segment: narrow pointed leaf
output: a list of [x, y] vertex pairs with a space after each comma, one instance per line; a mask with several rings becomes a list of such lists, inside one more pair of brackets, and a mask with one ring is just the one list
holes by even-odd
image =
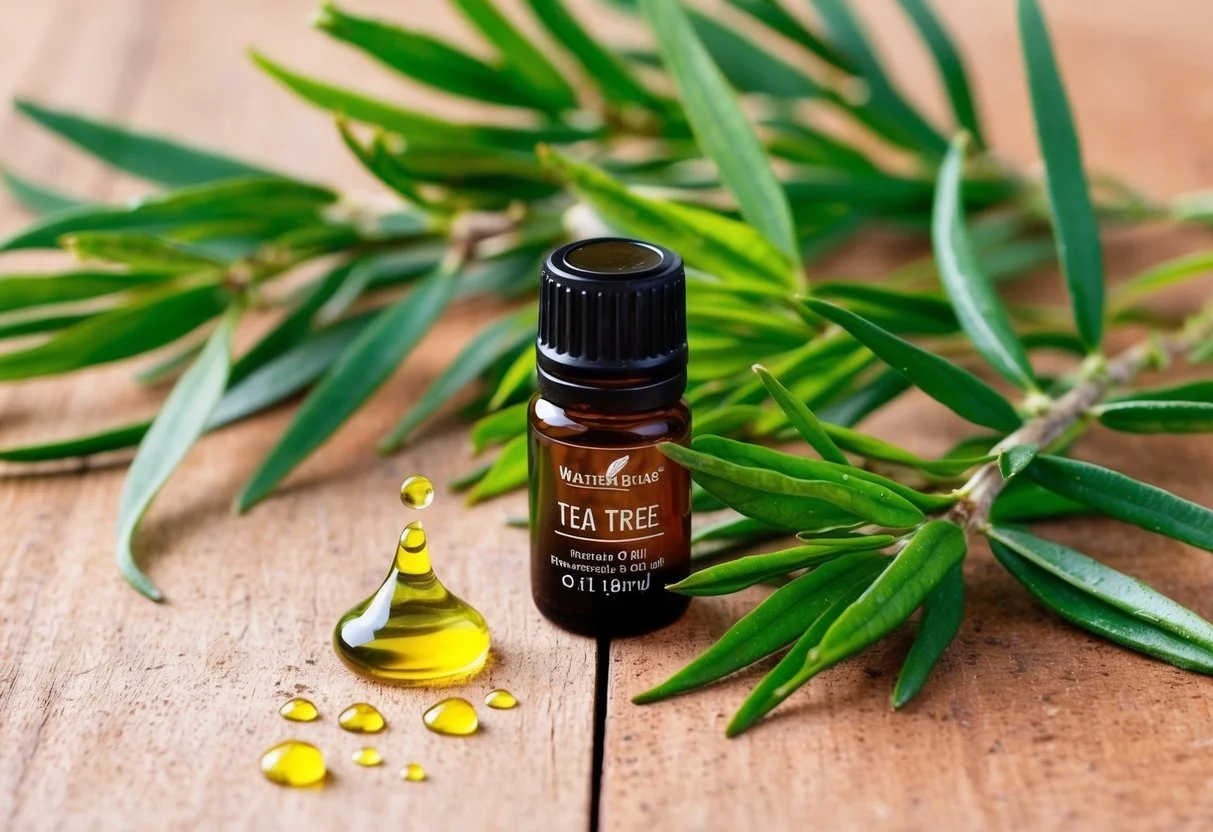
[[791, 424], [808, 444], [816, 450], [824, 460], [846, 465], [850, 462], [835, 444], [811, 410], [801, 400], [797, 398], [761, 365], [754, 365], [753, 370], [761, 379], [774, 401], [787, 416]]
[[531, 345], [522, 351], [508, 368], [502, 376], [488, 403], [487, 407], [491, 411], [499, 409], [518, 393], [525, 389], [533, 389], [535, 374], [535, 347]]
[[694, 9], [687, 9], [690, 19], [705, 48], [729, 84], [739, 93], [756, 93], [784, 99], [811, 99], [821, 96], [821, 88], [811, 77], [738, 30]]
[[911, 292], [851, 282], [828, 282], [815, 285], [813, 293], [815, 297], [836, 302], [853, 312], [896, 334], [946, 335], [958, 332], [960, 328], [956, 315], [946, 296], [939, 293]]
[[68, 439], [37, 443], [0, 449], [0, 460], [17, 463], [33, 463], [88, 456], [135, 447], [142, 439], [150, 426], [150, 422], [139, 422]]
[[694, 134], [705, 155], [714, 161], [722, 181], [736, 199], [743, 217], [794, 264], [799, 263], [799, 248], [787, 201], [762, 147], [738, 105], [735, 95], [703, 46], [680, 2], [668, 0], [641, 0], [641, 7], [653, 28], [658, 46], [678, 90]]
[[143, 439], [125, 478], [118, 511], [116, 558], [122, 576], [142, 594], [154, 600], [161, 600], [163, 596], [151, 581], [137, 566], [132, 547], [141, 519], [156, 496], [204, 430], [207, 420], [223, 394], [229, 374], [231, 342], [238, 316], [234, 309], [223, 320], [196, 361], [174, 387]]
[[478, 481], [469, 494], [467, 500], [469, 505], [489, 499], [524, 485], [527, 481], [528, 461], [527, 435], [523, 434], [512, 439], [504, 446], [484, 477]]
[[926, 597], [917, 633], [900, 672], [891, 697], [891, 704], [895, 709], [905, 706], [920, 692], [932, 671], [959, 630], [963, 614], [964, 579], [962, 567], [958, 564], [949, 570], [941, 581]]
[[953, 142], [939, 173], [933, 217], [933, 238], [935, 255], [940, 278], [964, 331], [992, 368], [1009, 381], [1025, 390], [1036, 390], [1037, 384], [1029, 359], [993, 286], [982, 271], [967, 230], [961, 193], [966, 142], [963, 135]]
[[737, 622], [713, 645], [700, 656], [661, 684], [632, 698], [635, 704], [648, 704], [704, 686], [732, 674], [793, 642], [839, 597], [845, 593], [863, 576], [869, 576], [882, 567], [887, 558], [869, 553], [857, 553], [832, 561], [778, 589]]
[[854, 426], [870, 415], [896, 399], [910, 389], [911, 385], [902, 374], [892, 369], [887, 369], [863, 383], [844, 396], [819, 409], [819, 416], [824, 422], [840, 426]]
[[18, 111], [87, 152], [118, 169], [155, 183], [171, 187], [180, 187], [239, 177], [278, 175], [262, 167], [153, 134], [139, 132], [104, 121], [40, 105], [30, 100], [18, 99], [13, 103]]
[[1122, 645], [1182, 668], [1213, 675], [1213, 651], [1152, 623], [1136, 617], [1103, 601], [1031, 562], [1000, 541], [991, 539], [991, 550], [1000, 563], [1039, 601], [1059, 616], [1075, 625]]
[[1032, 462], [1039, 450], [1039, 446], [1030, 443], [1014, 445], [1000, 452], [998, 458], [999, 467], [1004, 480], [1009, 481], [1018, 475]]
[[1092, 509], [1088, 506], [1054, 493], [1024, 477], [1017, 477], [998, 495], [991, 510], [990, 519], [998, 523], [1028, 523], [1064, 517], [1078, 516], [1092, 513]]
[[173, 243], [149, 234], [138, 232], [81, 232], [62, 239], [61, 244], [80, 260], [98, 260], [121, 264], [129, 268], [154, 270], [183, 274], [225, 269], [227, 264], [195, 248]]
[[1125, 401], [1102, 405], [1096, 411], [1099, 422], [1108, 428], [1131, 433], [1196, 433], [1213, 431], [1213, 403], [1182, 401]]
[[1007, 431], [1014, 430], [1021, 422], [1012, 405], [994, 389], [964, 369], [898, 337], [845, 309], [822, 301], [806, 300], [806, 305], [814, 312], [841, 326], [885, 362], [924, 392], [967, 420], [992, 429]]
[[1213, 271], [1213, 251], [1202, 251], [1164, 262], [1129, 280], [1119, 284], [1111, 292], [1116, 308], [1123, 310], [1141, 299], [1165, 288], [1196, 278], [1206, 276]]
[[1134, 391], [1115, 398], [1112, 402], [1141, 402], [1148, 401], [1213, 403], [1213, 380], [1204, 380], [1191, 382], [1170, 386]]
[[129, 290], [151, 288], [173, 276], [162, 272], [129, 272], [90, 270], [81, 270], [56, 274], [0, 275], [0, 313], [36, 306], [66, 303], [91, 299]]
[[291, 423], [237, 498], [237, 508], [242, 512], [268, 495], [279, 482], [331, 436], [391, 375], [403, 359], [430, 328], [454, 295], [456, 282], [449, 268], [441, 268], [420, 283], [406, 296], [382, 311], [360, 334], [302, 404]]
[[1067, 96], [1054, 55], [1047, 26], [1037, 0], [1017, 0], [1018, 18], [1038, 139], [1044, 162], [1058, 255], [1070, 294], [1078, 332], [1091, 351], [1098, 350], [1102, 338], [1104, 311], [1104, 271], [1098, 224], [1089, 193], [1082, 155]]
[[1123, 474], [1089, 463], [1048, 455], [1039, 455], [1024, 473], [1038, 484], [1058, 494], [1121, 520], [1209, 551], [1213, 551], [1213, 511], [1154, 486], [1143, 483]]
[[785, 531], [768, 525], [747, 517], [741, 516], [721, 521], [710, 526], [703, 527], [694, 532], [691, 540], [692, 544], [721, 540], [754, 539], [760, 538], [767, 539], [786, 536]]
[[0, 167], [0, 175], [13, 198], [27, 210], [37, 215], [45, 215], [87, 206], [89, 202], [65, 194], [57, 190], [34, 182], [19, 176], [7, 169]]
[[850, 62], [825, 40], [802, 24], [798, 18], [787, 12], [777, 0], [727, 0], [730, 4], [746, 12], [779, 34], [801, 45], [818, 58], [835, 67], [848, 71], [852, 69]]
[[473, 424], [469, 434], [472, 441], [474, 454], [479, 454], [489, 447], [503, 444], [526, 431], [529, 402], [521, 402], [511, 406], [486, 415]]
[[901, 6], [928, 47], [945, 90], [958, 128], [968, 131], [974, 138], [979, 147], [986, 144], [973, 97], [969, 80], [962, 56], [951, 37], [931, 7], [929, 0], [899, 0]]
[[832, 424], [824, 424], [825, 431], [839, 446], [860, 456], [914, 468], [935, 475], [945, 477], [955, 476], [994, 459], [989, 455], [970, 457], [946, 457], [939, 459], [925, 459], [897, 446], [861, 432]]

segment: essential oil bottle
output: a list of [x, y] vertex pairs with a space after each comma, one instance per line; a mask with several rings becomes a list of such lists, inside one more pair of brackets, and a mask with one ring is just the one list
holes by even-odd
[[542, 265], [537, 344], [538, 392], [528, 406], [532, 595], [540, 612], [563, 629], [598, 637], [640, 634], [670, 624], [684, 612], [689, 600], [664, 588], [690, 574], [690, 478], [657, 449], [661, 442], [689, 442], [691, 417], [685, 400], [687, 354], [685, 276], [680, 256], [662, 247], [630, 239], [603, 238], [578, 241], [555, 250]]

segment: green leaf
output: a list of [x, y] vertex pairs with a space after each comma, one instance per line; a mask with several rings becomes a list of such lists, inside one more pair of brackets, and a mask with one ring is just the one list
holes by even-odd
[[996, 430], [1011, 431], [1020, 425], [1020, 419], [1012, 405], [989, 385], [958, 366], [894, 335], [851, 312], [829, 303], [810, 299], [804, 302], [812, 311], [843, 327], [881, 359], [928, 395], [969, 421]]
[[495, 322], [480, 332], [430, 385], [418, 401], [379, 444], [379, 451], [385, 453], [396, 449], [409, 440], [413, 432], [428, 418], [501, 358], [534, 338], [535, 324], [535, 312], [532, 306], [520, 312]]
[[1000, 452], [998, 456], [999, 469], [1005, 481], [1010, 481], [1025, 469], [1035, 458], [1039, 450], [1039, 446], [1031, 443], [1013, 445]]
[[503, 62], [502, 70], [516, 85], [528, 88], [541, 100], [548, 102], [548, 109], [556, 111], [575, 108], [577, 104], [576, 92], [546, 55], [513, 25], [490, 0], [454, 0], [454, 4], [499, 51]]
[[960, 328], [956, 315], [946, 297], [937, 293], [909, 292], [850, 282], [826, 282], [814, 286], [813, 295], [820, 298], [838, 301], [849, 310], [894, 333], [931, 335], [956, 333]]
[[1025, 474], [1038, 484], [1053, 492], [1126, 522], [1209, 551], [1213, 551], [1213, 511], [1151, 485], [1145, 484], [1123, 474], [1089, 463], [1048, 455], [1039, 455], [1026, 470]]
[[46, 342], [26, 349], [0, 354], [0, 381], [67, 373], [88, 366], [120, 360], [161, 347], [187, 334], [217, 315], [228, 305], [228, 292], [212, 282], [185, 288], [175, 287], [144, 295], [128, 304], [94, 316], [64, 330]]
[[764, 554], [747, 556], [698, 571], [678, 583], [667, 586], [668, 591], [690, 596], [715, 596], [736, 592], [763, 581], [778, 577], [800, 569], [814, 567], [848, 553], [880, 549], [894, 543], [894, 537], [890, 535], [870, 535], [838, 538], [816, 538], [809, 544]]
[[1100, 423], [1109, 428], [1120, 431], [1134, 433], [1196, 433], [1213, 431], [1213, 404], [1201, 402], [1177, 401], [1125, 401], [1101, 405], [1095, 411]]
[[529, 6], [558, 43], [585, 69], [586, 75], [601, 91], [604, 98], [615, 103], [635, 105], [654, 110], [666, 110], [670, 105], [648, 90], [632, 73], [625, 62], [620, 59], [616, 52], [605, 47], [589, 34], [561, 0], [528, 0]]
[[501, 378], [489, 401], [487, 406], [490, 411], [499, 409], [520, 391], [534, 386], [535, 372], [535, 348], [533, 344], [523, 350], [510, 365]]
[[1145, 297], [1163, 289], [1197, 277], [1208, 275], [1213, 269], [1213, 251], [1203, 251], [1166, 261], [1127, 281], [1119, 284], [1112, 291], [1112, 296], [1116, 309], [1123, 310]]
[[18, 111], [92, 155], [114, 167], [146, 180], [174, 188], [239, 177], [279, 175], [264, 168], [160, 136], [134, 131], [124, 127], [61, 110], [49, 108], [25, 99], [16, 99], [14, 105]]
[[765, 524], [748, 517], [738, 516], [701, 528], [693, 533], [691, 540], [692, 544], [723, 540], [736, 540], [740, 538], [758, 538], [767, 539], [786, 536], [786, 531]]
[[298, 409], [293, 420], [237, 498], [236, 507], [241, 513], [268, 495], [277, 484], [335, 432], [391, 375], [403, 359], [433, 324], [454, 295], [456, 283], [450, 267], [441, 267], [404, 297], [382, 311], [360, 334]]
[[522, 434], [510, 440], [502, 449], [484, 478], [479, 480], [468, 495], [467, 504], [472, 505], [517, 488], [527, 482], [528, 464], [527, 434]]
[[99, 315], [98, 313], [84, 313], [55, 314], [41, 315], [23, 315], [19, 319], [8, 322], [0, 322], [0, 340], [50, 332], [55, 332], [81, 323]]
[[824, 460], [849, 466], [849, 460], [836, 445], [813, 413], [802, 401], [797, 398], [761, 365], [754, 365], [753, 370], [760, 378], [775, 402], [788, 417], [789, 421], [806, 442], [818, 452]]
[[37, 215], [44, 215], [84, 207], [89, 203], [19, 176], [7, 169], [0, 167], [0, 175], [13, 198], [24, 208]]
[[687, 10], [695, 31], [707, 52], [729, 84], [739, 93], [758, 93], [778, 98], [795, 99], [818, 98], [821, 94], [821, 88], [813, 79], [776, 55], [768, 48], [755, 42], [732, 27], [694, 9]]
[[841, 447], [863, 457], [911, 467], [938, 476], [948, 477], [955, 476], [990, 461], [995, 457], [988, 455], [976, 457], [947, 457], [935, 460], [922, 458], [902, 448], [861, 432], [835, 425], [824, 424], [825, 432]]
[[[740, 513], [773, 525], [791, 529], [806, 528], [819, 516], [836, 517], [841, 525], [848, 523], [848, 516], [891, 527], [910, 527], [922, 521], [922, 512], [911, 503], [891, 490], [851, 475], [838, 473], [822, 463], [790, 457], [807, 476], [794, 476], [781, 471], [741, 464], [697, 449], [714, 447], [720, 450], [734, 450], [742, 444], [713, 437], [697, 439], [694, 449], [664, 442], [660, 447], [664, 454], [691, 471], [694, 479]], [[709, 438], [718, 440], [713, 443], [703, 444]]]
[[541, 142], [571, 142], [592, 137], [595, 132], [557, 125], [532, 129], [448, 122], [416, 111], [394, 106], [349, 90], [333, 86], [304, 76], [287, 69], [254, 52], [252, 56], [257, 65], [301, 98], [319, 107], [344, 116], [352, 120], [381, 127], [404, 136], [410, 145], [447, 149], [452, 152], [489, 147], [505, 147], [528, 151]]
[[995, 539], [991, 539], [991, 550], [1000, 563], [1043, 604], [1064, 619], [1080, 627], [1115, 642], [1185, 669], [1213, 675], [1213, 651], [1152, 623], [1136, 617], [1103, 601], [1024, 558], [1013, 549]]
[[62, 245], [80, 260], [100, 260], [121, 264], [129, 268], [155, 270], [172, 273], [185, 274], [226, 269], [227, 264], [193, 248], [170, 242], [149, 234], [138, 232], [83, 232], [62, 238]]
[[1115, 402], [1141, 402], [1148, 401], [1213, 403], [1213, 380], [1204, 380], [1179, 384], [1172, 386], [1133, 391], [1112, 400]]
[[232, 337], [238, 318], [238, 309], [233, 309], [223, 320], [196, 361], [175, 385], [142, 441], [124, 481], [118, 511], [116, 558], [121, 575], [140, 593], [156, 601], [162, 600], [162, 594], [136, 564], [132, 546], [140, 521], [157, 494], [203, 432], [208, 418], [223, 394], [228, 378]]
[[908, 16], [929, 50], [948, 96], [949, 102], [958, 127], [972, 134], [979, 148], [986, 144], [980, 124], [967, 73], [961, 54], [947, 31], [927, 0], [899, 0], [901, 6]]
[[897, 710], [909, 703], [921, 690], [935, 666], [959, 630], [963, 613], [964, 580], [962, 566], [958, 563], [946, 573], [940, 582], [926, 597], [917, 633], [900, 672], [891, 697], [891, 705]]
[[779, 34], [801, 45], [823, 61], [837, 68], [850, 71], [852, 67], [849, 61], [835, 50], [831, 45], [801, 23], [798, 18], [789, 13], [775, 0], [727, 0], [730, 4], [746, 12]]
[[1028, 357], [993, 286], [982, 272], [965, 224], [964, 206], [960, 191], [967, 140], [963, 134], [953, 142], [940, 170], [933, 216], [933, 241], [939, 275], [963, 329], [992, 368], [1009, 381], [1023, 389], [1033, 391], [1037, 389], [1037, 382]]
[[1098, 224], [1089, 194], [1082, 156], [1068, 100], [1054, 56], [1046, 23], [1036, 0], [1017, 0], [1018, 17], [1037, 134], [1044, 161], [1058, 255], [1070, 294], [1079, 333], [1091, 351], [1097, 350], [1101, 343], [1104, 313], [1104, 271]]
[[887, 563], [888, 558], [868, 553], [856, 553], [833, 560], [779, 588], [738, 621], [713, 645], [700, 656], [661, 684], [632, 698], [635, 704], [648, 704], [704, 686], [727, 676], [790, 644], [816, 619], [861, 578], [869, 579]]
[[0, 449], [0, 460], [17, 463], [32, 463], [87, 456], [133, 447], [139, 443], [150, 426], [150, 422], [141, 422], [69, 439]]
[[37, 306], [56, 304], [92, 299], [130, 290], [153, 287], [172, 276], [161, 272], [127, 272], [92, 270], [81, 270], [56, 274], [9, 275], [0, 277], [0, 313]]
[[340, 40], [357, 47], [399, 73], [432, 87], [461, 96], [504, 105], [544, 108], [549, 97], [538, 95], [528, 88], [511, 83], [504, 73], [467, 53], [431, 36], [407, 30], [386, 22], [348, 14], [330, 2], [323, 2], [313, 19], [313, 25]]
[[848, 394], [819, 409], [819, 414], [822, 421], [839, 426], [853, 426], [909, 390], [910, 385], [903, 375], [892, 369], [886, 369], [872, 379], [863, 382]]
[[822, 611], [770, 672], [761, 679], [731, 719], [726, 729], [726, 736], [732, 738], [743, 732], [764, 715], [777, 706], [793, 692], [786, 687], [787, 683], [797, 676], [811, 650], [818, 645], [823, 635], [838, 618], [867, 588], [876, 574], [864, 574], [860, 580], [854, 582], [837, 595], [836, 599]]
[[641, 7], [652, 26], [659, 50], [680, 94], [691, 127], [704, 154], [715, 162], [722, 182], [736, 198], [742, 216], [798, 268], [799, 248], [787, 201], [761, 145], [738, 106], [735, 95], [705, 49], [680, 3], [667, 0], [641, 0]]
[[515, 405], [490, 413], [474, 423], [470, 430], [470, 437], [472, 441], [474, 454], [479, 454], [489, 447], [502, 444], [524, 433], [527, 428], [527, 413], [530, 402], [521, 402]]
[[1172, 633], [1195, 642], [1213, 653], [1213, 624], [1143, 583], [1065, 546], [1036, 537], [1022, 530], [995, 527], [986, 532], [990, 538], [1045, 571], [1087, 594], [1138, 619], [1150, 622]]
[[990, 513], [990, 520], [999, 523], [1025, 523], [1087, 514], [1091, 514], [1091, 509], [1085, 505], [1056, 494], [1022, 477], [1016, 477], [997, 497]]
[[540, 148], [540, 159], [601, 215], [605, 221], [623, 233], [639, 235], [679, 252], [688, 266], [707, 272], [727, 281], [732, 280], [745, 284], [759, 282], [790, 288], [794, 285], [790, 262], [760, 234], [748, 225], [708, 212], [640, 196], [596, 168], [579, 163], [548, 148]]

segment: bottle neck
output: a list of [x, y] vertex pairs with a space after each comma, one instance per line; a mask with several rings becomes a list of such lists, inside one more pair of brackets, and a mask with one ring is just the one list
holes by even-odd
[[667, 408], [679, 402], [687, 386], [686, 366], [679, 367], [673, 375], [657, 377], [638, 375], [627, 377], [579, 377], [563, 371], [569, 368], [545, 366], [545, 362], [540, 361], [537, 366], [538, 389], [544, 398], [563, 408], [588, 408], [603, 413], [616, 414], [639, 413]]

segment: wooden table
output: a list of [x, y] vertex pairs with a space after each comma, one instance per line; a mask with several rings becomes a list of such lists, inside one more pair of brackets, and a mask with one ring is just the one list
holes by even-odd
[[[753, 682], [753, 673], [670, 703], [640, 709], [628, 696], [666, 676], [719, 635], [758, 596], [696, 602], [684, 622], [653, 636], [600, 646], [547, 626], [528, 601], [525, 534], [502, 523], [524, 509], [518, 494], [467, 512], [456, 496], [441, 492], [428, 518], [440, 575], [480, 607], [494, 627], [495, 662], [460, 692], [477, 700], [494, 685], [510, 688], [523, 703], [515, 712], [484, 711], [485, 730], [468, 740], [445, 739], [424, 731], [419, 713], [443, 692], [385, 688], [345, 672], [327, 645], [333, 620], [377, 584], [404, 518], [394, 490], [402, 475], [421, 470], [440, 481], [468, 467], [465, 438], [454, 427], [390, 460], [375, 457], [372, 445], [466, 336], [477, 310], [465, 310], [436, 331], [365, 410], [251, 517], [232, 518], [228, 501], [290, 415], [282, 410], [205, 439], [156, 504], [137, 543], [168, 603], [143, 602], [117, 577], [110, 554], [121, 468], [2, 479], [0, 495], [0, 828], [191, 828], [642, 829], [1208, 829], [1213, 823], [1213, 718], [1208, 680], [1131, 654], [1062, 625], [1032, 602], [981, 549], [969, 557], [970, 605], [963, 630], [919, 702], [900, 714], [890, 713], [886, 698], [907, 640], [901, 636], [813, 682], [766, 724], [735, 741], [723, 738], [723, 724]], [[405, 85], [306, 27], [306, 1], [42, 0], [0, 7], [0, 90], [168, 131], [350, 188], [374, 188], [343, 153], [326, 117], [293, 101], [243, 60], [250, 42], [292, 65], [427, 105], [437, 97]], [[1092, 166], [1118, 171], [1160, 196], [1213, 183], [1213, 7], [1201, 0], [1078, 2], [1048, 2]], [[152, 412], [163, 391], [142, 391], [129, 381], [130, 367], [110, 367], [75, 378], [0, 386], [0, 435], [6, 443], [77, 433]], [[971, 57], [996, 144], [1022, 163], [1035, 157], [1010, 3], [952, 1], [939, 4]], [[1209, 556], [1104, 519], [1051, 525], [1047, 534], [1105, 558], [1209, 616]], [[1099, 435], [1083, 449], [1197, 501], [1213, 503], [1213, 442], [1202, 438], [1137, 440]], [[0, 118], [4, 161], [24, 172], [100, 199], [139, 192], [6, 112]], [[294, 791], [269, 786], [256, 771], [259, 752], [291, 734], [317, 742], [327, 752], [334, 777], [322, 790]], [[942, 448], [957, 425], [930, 402], [912, 397], [871, 422], [874, 430], [925, 452]], [[935, 81], [891, 0], [863, 2], [912, 91], [938, 111]], [[1114, 237], [1107, 258], [1116, 275], [1209, 244], [1204, 234], [1146, 231]], [[337, 711], [357, 699], [380, 705], [392, 727], [375, 741], [388, 761], [381, 769], [359, 770], [348, 758], [360, 741], [336, 727]], [[441, 0], [354, 4], [409, 18], [418, 26], [454, 32], [461, 24]], [[905, 254], [864, 245], [835, 262], [836, 269], [875, 274]], [[294, 726], [276, 716], [277, 705], [296, 692], [313, 698], [324, 714], [317, 724]], [[425, 784], [402, 783], [396, 772], [413, 759], [432, 773]], [[0, 228], [16, 228], [21, 214], [5, 205]], [[1194, 290], [1168, 299], [1178, 309], [1203, 295]], [[595, 734], [596, 702], [606, 726]], [[12, 257], [6, 273], [31, 261]]]

